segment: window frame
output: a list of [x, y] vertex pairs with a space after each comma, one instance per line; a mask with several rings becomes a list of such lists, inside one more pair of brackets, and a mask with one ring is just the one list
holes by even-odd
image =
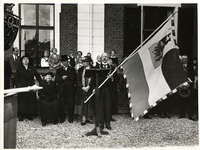
[[[36, 49], [36, 64], [33, 65], [37, 68], [40, 68], [40, 59], [42, 58], [39, 58], [39, 44], [38, 46], [39, 40], [39, 31], [42, 30], [52, 30], [53, 32], [53, 47], [55, 47], [55, 4], [53, 3], [47, 3], [49, 4], [43, 3], [20, 3], [19, 6], [19, 15], [21, 18], [21, 8], [22, 10], [21, 6], [24, 5], [36, 5], [36, 25], [21, 25], [20, 23], [19, 37], [19, 41], [20, 57], [23, 51], [24, 52], [25, 52], [25, 48], [24, 50], [21, 49], [22, 45], [20, 44], [22, 44], [21, 37], [22, 39], [21, 31], [24, 29], [32, 29], [36, 30], [36, 37], [35, 37], [37, 42]], [[39, 23], [39, 6], [42, 5], [52, 5], [53, 7], [53, 26], [40, 26]]]

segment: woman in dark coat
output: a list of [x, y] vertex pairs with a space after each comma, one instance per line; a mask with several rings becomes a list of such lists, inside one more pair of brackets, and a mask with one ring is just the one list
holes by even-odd
[[78, 70], [77, 79], [77, 95], [75, 109], [75, 114], [81, 116], [82, 118], [81, 125], [85, 125], [86, 123], [87, 122], [92, 123], [91, 120], [88, 119], [91, 118], [94, 116], [94, 101], [95, 100], [91, 99], [86, 103], [84, 103], [84, 102], [92, 92], [94, 88], [94, 79], [91, 77], [85, 77], [85, 75], [86, 69], [90, 69], [92, 67], [90, 63], [92, 62], [92, 61], [91, 57], [87, 56], [84, 56], [82, 60], [83, 62], [83, 67]]
[[[35, 85], [35, 81], [34, 77], [36, 78], [39, 83], [41, 80], [41, 78], [39, 74], [35, 68], [33, 66], [29, 65], [30, 60], [29, 56], [25, 55], [26, 56], [22, 56], [21, 60], [22, 64], [18, 67], [15, 76], [16, 84], [18, 88], [22, 87], [26, 87]], [[32, 116], [37, 114], [37, 106], [36, 93], [34, 92], [24, 92], [18, 94], [18, 109], [19, 121], [23, 121], [25, 118], [29, 120], [33, 120]]]
[[44, 88], [41, 90], [39, 90], [38, 94], [40, 98], [40, 114], [41, 118], [42, 126], [46, 126], [48, 120], [49, 121], [54, 121], [54, 124], [56, 124], [58, 123], [59, 115], [59, 103], [57, 95], [57, 87], [55, 82], [53, 81], [52, 80], [53, 75], [54, 76], [52, 72], [48, 72], [45, 76], [44, 78], [46, 78], [41, 82], [40, 86]]

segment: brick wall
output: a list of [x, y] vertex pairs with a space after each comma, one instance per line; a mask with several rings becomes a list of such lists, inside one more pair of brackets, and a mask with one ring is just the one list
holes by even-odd
[[136, 4], [105, 4], [105, 52], [109, 52], [108, 53], [112, 50], [115, 50], [119, 59], [119, 61], [121, 61], [123, 56], [124, 40], [124, 10], [125, 6], [136, 6]]
[[105, 52], [108, 52], [108, 54], [111, 50], [115, 50], [117, 53], [118, 58], [121, 59], [123, 55], [123, 27], [124, 9], [124, 5], [122, 4], [105, 4]]
[[61, 4], [60, 22], [60, 53], [61, 55], [66, 54], [68, 54], [69, 51], [77, 52], [77, 4]]

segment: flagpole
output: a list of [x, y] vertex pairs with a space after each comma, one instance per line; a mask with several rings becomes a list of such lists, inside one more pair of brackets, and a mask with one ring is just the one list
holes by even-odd
[[[101, 88], [105, 83], [118, 69], [129, 59], [134, 56], [137, 52], [142, 46], [146, 41], [147, 43], [147, 39], [148, 40], [163, 26], [176, 12], [177, 14], [177, 11], [174, 11], [160, 26], [155, 30], [154, 31], [154, 32], [145, 39], [132, 53], [122, 62], [121, 61], [121, 65], [120, 63], [109, 76], [100, 84], [98, 88]], [[84, 101], [84, 103], [88, 103], [86, 102], [96, 93], [94, 92]]]

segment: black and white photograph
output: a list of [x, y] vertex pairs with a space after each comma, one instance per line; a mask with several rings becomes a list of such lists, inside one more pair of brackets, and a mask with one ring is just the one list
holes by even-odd
[[2, 102], [1, 149], [117, 149], [156, 150], [160, 149], [169, 150], [190, 150], [199, 149], [198, 72], [198, 2], [157, 2], [151, 3], [131, 1], [73, 1], [61, 0], [59, 1], [9, 1], [1, 1], [2, 15], [2, 21], [4, 18], [4, 27], [2, 27], [2, 45], [4, 49], [2, 55], [2, 69], [4, 73], [1, 80], [4, 85]]

